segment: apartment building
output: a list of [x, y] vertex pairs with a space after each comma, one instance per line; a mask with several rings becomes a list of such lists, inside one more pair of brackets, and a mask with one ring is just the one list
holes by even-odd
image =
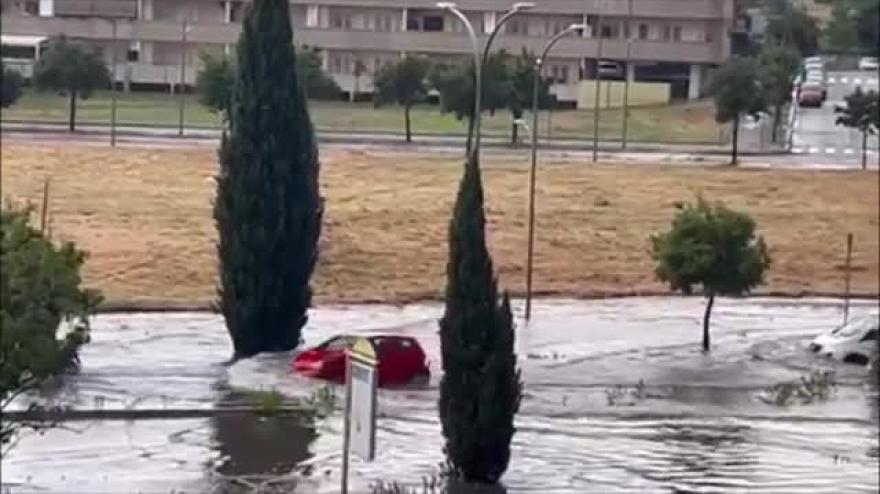
[[[701, 94], [707, 69], [724, 61], [730, 54], [730, 35], [735, 23], [735, 0], [539, 0], [534, 8], [517, 15], [504, 26], [493, 47], [511, 52], [539, 51], [548, 38], [576, 22], [589, 26], [582, 33], [565, 38], [555, 47], [545, 66], [545, 75], [554, 79], [553, 89], [561, 101], [575, 101], [578, 81], [595, 78], [601, 58], [604, 78], [670, 82], [673, 96], [695, 98]], [[235, 0], [2, 0], [2, 35], [8, 39], [35, 39], [62, 34], [97, 44], [110, 62], [115, 59], [117, 80], [126, 83], [174, 86], [182, 79], [193, 84], [201, 51], [229, 51], [237, 38], [247, 1]], [[371, 92], [372, 75], [377, 69], [407, 53], [429, 55], [433, 60], [455, 62], [471, 55], [471, 46], [461, 21], [436, 6], [434, 0], [290, 0], [295, 42], [322, 48], [325, 67], [345, 91]], [[510, 3], [497, 0], [462, 0], [458, 4], [482, 37], [493, 30]]]

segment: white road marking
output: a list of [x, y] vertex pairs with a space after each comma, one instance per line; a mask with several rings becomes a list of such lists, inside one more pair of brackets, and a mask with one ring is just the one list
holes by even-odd
[[792, 147], [791, 149], [791, 153], [796, 154], [800, 154], [804, 152], [804, 149], [800, 147]]
[[831, 147], [827, 148], [825, 150], [826, 155], [827, 154], [835, 154], [836, 150], [835, 148]]
[[831, 84], [835, 84], [837, 81], [835, 77], [829, 77], [828, 79], [828, 83]]
[[845, 148], [843, 151], [844, 154], [854, 154], [854, 150], [851, 148]]
[[876, 78], [869, 78], [871, 79], [867, 79], [866, 81], [868, 85], [875, 85], [878, 83], [878, 79]]
[[842, 77], [840, 80], [841, 83], [846, 84], [848, 83], [849, 79], [848, 77]]
[[818, 147], [811, 147], [808, 149], [808, 153], [813, 154], [817, 153], [820, 151]]
[[862, 83], [862, 79], [860, 78], [855, 78], [853, 81], [854, 84], [859, 85]]

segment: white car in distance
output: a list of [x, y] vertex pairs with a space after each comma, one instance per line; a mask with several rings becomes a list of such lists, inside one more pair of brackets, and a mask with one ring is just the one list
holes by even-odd
[[859, 71], [877, 71], [880, 64], [878, 64], [878, 58], [874, 57], [863, 57], [859, 60], [858, 67]]
[[815, 354], [844, 362], [865, 365], [877, 358], [880, 351], [880, 315], [875, 314], [855, 319], [844, 325], [816, 337], [809, 346], [810, 350]]

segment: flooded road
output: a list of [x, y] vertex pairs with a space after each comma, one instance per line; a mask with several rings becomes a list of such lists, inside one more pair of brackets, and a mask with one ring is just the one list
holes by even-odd
[[[713, 352], [704, 356], [699, 345], [703, 301], [697, 298], [633, 298], [590, 301], [543, 301], [535, 305], [531, 325], [519, 325], [517, 347], [526, 387], [509, 469], [503, 480], [509, 492], [561, 493], [672, 492], [878, 492], [878, 395], [864, 367], [831, 363], [808, 354], [805, 346], [814, 335], [840, 323], [841, 311], [837, 301], [768, 299], [720, 300], [713, 314]], [[338, 492], [342, 420], [338, 410], [324, 420], [298, 416], [261, 418], [249, 413], [221, 413], [209, 418], [75, 421], [41, 435], [26, 436], [2, 463], [4, 488], [14, 492], [117, 493], [228, 492], [251, 485], [266, 476], [289, 473], [296, 492]], [[290, 399], [307, 396], [322, 385], [288, 373], [291, 354], [262, 355], [227, 367], [231, 348], [221, 317], [209, 314], [128, 314], [97, 317], [90, 342], [82, 353], [83, 370], [41, 397], [49, 403], [81, 409], [211, 409], [239, 404], [243, 390], [278, 390]], [[438, 472], [442, 443], [436, 411], [439, 353], [436, 322], [442, 309], [440, 305], [376, 306], [326, 306], [314, 310], [304, 334], [308, 346], [339, 333], [393, 332], [418, 337], [431, 360], [432, 380], [420, 388], [381, 390], [377, 458], [373, 463], [353, 462], [354, 492], [364, 492], [372, 482], [394, 480], [418, 486], [422, 478]], [[777, 407], [758, 399], [764, 389], [782, 381], [797, 379], [817, 369], [834, 369], [838, 388], [831, 400]], [[853, 315], [876, 311], [876, 302], [855, 304]]]

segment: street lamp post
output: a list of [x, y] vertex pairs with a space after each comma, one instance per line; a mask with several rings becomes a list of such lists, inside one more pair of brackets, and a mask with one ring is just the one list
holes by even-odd
[[596, 31], [598, 34], [597, 50], [595, 64], [595, 72], [594, 76], [595, 80], [594, 111], [593, 128], [592, 161], [596, 163], [598, 156], [599, 126], [599, 109], [600, 101], [601, 79], [600, 60], [601, 62], [603, 44], [602, 27], [602, 18], [605, 6], [605, 0], [602, 0], [600, 5], [596, 23]]
[[553, 36], [545, 45], [540, 55], [535, 61], [533, 71], [532, 107], [531, 152], [531, 162], [529, 182], [529, 205], [526, 287], [525, 314], [525, 321], [530, 320], [531, 307], [534, 236], [536, 175], [538, 124], [538, 104], [540, 80], [542, 68], [550, 49], [563, 37], [576, 31], [587, 28], [584, 24], [572, 24], [566, 29]]
[[519, 12], [533, 8], [536, 4], [529, 2], [521, 2], [513, 4], [510, 10], [505, 13], [498, 21], [487, 39], [486, 43], [481, 56], [479, 48], [479, 43], [473, 26], [470, 21], [458, 8], [456, 3], [450, 2], [437, 2], [437, 7], [448, 11], [454, 15], [464, 24], [472, 43], [475, 68], [474, 122], [468, 140], [472, 145], [471, 151], [473, 159], [479, 160], [481, 116], [481, 94], [482, 72], [485, 60], [488, 56], [491, 45], [504, 23]]

